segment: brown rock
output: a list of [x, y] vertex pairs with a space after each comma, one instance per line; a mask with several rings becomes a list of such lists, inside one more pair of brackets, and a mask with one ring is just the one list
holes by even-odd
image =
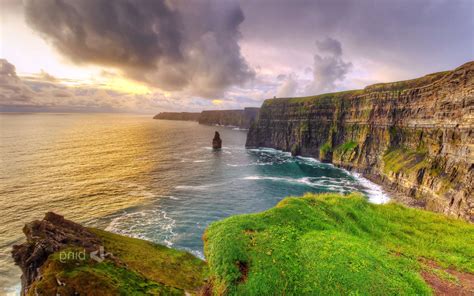
[[220, 135], [216, 130], [215, 135], [213, 139], [212, 144], [213, 149], [221, 149], [222, 145], [222, 141], [220, 137]]
[[47, 259], [49, 255], [54, 253], [66, 247], [76, 246], [84, 248], [88, 252], [97, 250], [101, 244], [100, 239], [86, 228], [52, 212], [48, 212], [42, 221], [36, 220], [25, 225], [23, 231], [26, 237], [27, 241], [22, 244], [13, 246], [12, 256], [15, 262], [21, 269], [23, 274], [21, 278], [22, 284], [22, 291], [25, 292], [38, 276], [38, 270]]
[[451, 71], [435, 73], [416, 79], [368, 86], [363, 90], [348, 91], [303, 98], [279, 98], [266, 100], [261, 108], [256, 122], [250, 126], [246, 147], [267, 147], [288, 151], [294, 154], [318, 158], [322, 161], [331, 162], [338, 166], [372, 176], [388, 189], [413, 200], [417, 204], [423, 204], [424, 208], [474, 222], [474, 118], [472, 114], [474, 103], [474, 62], [469, 62]]

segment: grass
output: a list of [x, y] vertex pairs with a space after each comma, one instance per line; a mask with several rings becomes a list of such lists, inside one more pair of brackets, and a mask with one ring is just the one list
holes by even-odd
[[[35, 282], [29, 291], [29, 295], [76, 295], [75, 293], [82, 295], [184, 295], [184, 291], [161, 283], [150, 280], [137, 272], [123, 266], [119, 266], [108, 260], [98, 263], [89, 259], [88, 255], [86, 260], [72, 259], [65, 261], [61, 261], [59, 253], [55, 253], [49, 257], [47, 261], [41, 268], [42, 279]], [[76, 249], [67, 249], [63, 252], [79, 252], [82, 250]]]
[[406, 89], [408, 89], [425, 86], [435, 82], [441, 79], [453, 71], [441, 71], [443, 72], [438, 72], [426, 75], [422, 77], [414, 79], [395, 82], [385, 83], [380, 83], [372, 85], [366, 87], [365, 90], [369, 92], [394, 91], [400, 91]]
[[404, 207], [396, 204], [378, 205], [370, 204], [358, 193], [346, 197], [336, 194], [307, 195], [303, 198], [286, 198], [275, 207], [262, 213], [234, 216], [212, 224], [205, 233], [205, 251], [208, 261], [214, 294], [246, 295], [430, 295], [432, 292], [421, 276], [421, 259], [431, 260], [440, 266], [474, 274], [474, 227], [465, 222], [448, 218], [439, 214]]
[[335, 151], [338, 155], [342, 156], [346, 154], [348, 152], [352, 152], [358, 145], [358, 143], [354, 141], [347, 141], [336, 148]]
[[391, 172], [396, 173], [402, 171], [406, 171], [406, 172], [419, 170], [419, 169], [428, 167], [427, 156], [427, 152], [423, 151], [410, 150], [405, 148], [396, 148], [388, 151], [383, 157], [384, 167], [383, 169], [385, 173]]
[[[265, 100], [262, 107], [278, 104], [300, 104], [304, 105], [309, 104], [317, 104], [321, 105], [334, 103], [336, 101], [350, 98], [355, 96], [362, 95], [374, 92], [399, 92], [408, 89], [425, 86], [435, 82], [453, 72], [451, 71], [445, 71], [441, 72], [433, 73], [419, 78], [389, 83], [380, 83], [368, 86], [363, 89], [343, 91], [303, 97], [276, 98]], [[368, 116], [370, 111], [365, 115]]]
[[139, 239], [131, 238], [96, 229], [91, 229], [94, 233], [100, 237], [106, 251], [111, 253], [115, 256], [119, 257], [121, 261], [131, 268], [138, 271], [148, 278], [181, 289], [189, 291], [197, 291], [204, 283], [206, 278], [207, 268], [203, 261], [189, 253], [180, 251]]
[[268, 106], [279, 104], [303, 104], [301, 105], [310, 104], [319, 104], [317, 105], [332, 104], [336, 101], [353, 96], [364, 94], [364, 90], [350, 90], [348, 91], [344, 91], [331, 93], [327, 93], [318, 95], [302, 97], [280, 98], [269, 99], [264, 101], [264, 105], [261, 107]]
[[[75, 293], [82, 295], [174, 295], [197, 294], [201, 288], [206, 283], [207, 269], [205, 262], [186, 252], [176, 250], [146, 241], [127, 237], [96, 229], [91, 229], [101, 240], [106, 253], [112, 253], [113, 257], [107, 258], [102, 262], [98, 263], [85, 254], [86, 259], [80, 258], [61, 259], [61, 253], [57, 252], [49, 256], [46, 262], [41, 268], [42, 279], [36, 281], [29, 291], [29, 295], [57, 295], [76, 295]], [[69, 249], [61, 250], [62, 252], [79, 254], [84, 249]]]

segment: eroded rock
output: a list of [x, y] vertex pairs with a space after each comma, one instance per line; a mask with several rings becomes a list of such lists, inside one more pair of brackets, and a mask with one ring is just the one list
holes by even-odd
[[26, 237], [27, 241], [22, 244], [13, 246], [12, 255], [16, 265], [20, 267], [22, 271], [21, 283], [24, 294], [39, 275], [39, 268], [43, 265], [50, 255], [66, 247], [71, 247], [75, 246], [83, 248], [88, 252], [97, 250], [101, 244], [100, 239], [86, 228], [74, 222], [64, 219], [64, 217], [49, 211], [41, 221], [37, 220], [29, 223], [24, 226], [23, 231]]
[[213, 139], [212, 144], [213, 149], [221, 149], [222, 147], [222, 141], [220, 137], [220, 135], [216, 130], [215, 135]]

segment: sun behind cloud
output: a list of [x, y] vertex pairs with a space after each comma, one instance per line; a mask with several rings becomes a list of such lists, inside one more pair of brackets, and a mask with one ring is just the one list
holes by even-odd
[[111, 77], [107, 78], [103, 85], [103, 88], [112, 90], [120, 93], [137, 94], [143, 95], [146, 94], [151, 94], [152, 90], [147, 86], [138, 82], [133, 81], [119, 76], [114, 76], [116, 77]]

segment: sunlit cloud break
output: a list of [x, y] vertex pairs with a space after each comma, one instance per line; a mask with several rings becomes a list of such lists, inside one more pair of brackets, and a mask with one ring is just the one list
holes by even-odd
[[431, 72], [451, 69], [471, 59], [474, 45], [469, 39], [474, 27], [471, 1], [380, 1], [375, 3], [364, 1], [282, 1], [266, 2], [201, 0], [195, 1], [107, 0], [5, 0], [2, 4], [2, 26], [9, 29], [2, 34], [2, 76], [0, 86], [0, 111], [19, 111], [23, 110], [52, 111], [56, 110], [114, 112], [198, 111], [211, 108], [225, 109], [260, 106], [264, 99], [276, 97], [303, 96], [364, 87], [371, 83], [409, 79]]

